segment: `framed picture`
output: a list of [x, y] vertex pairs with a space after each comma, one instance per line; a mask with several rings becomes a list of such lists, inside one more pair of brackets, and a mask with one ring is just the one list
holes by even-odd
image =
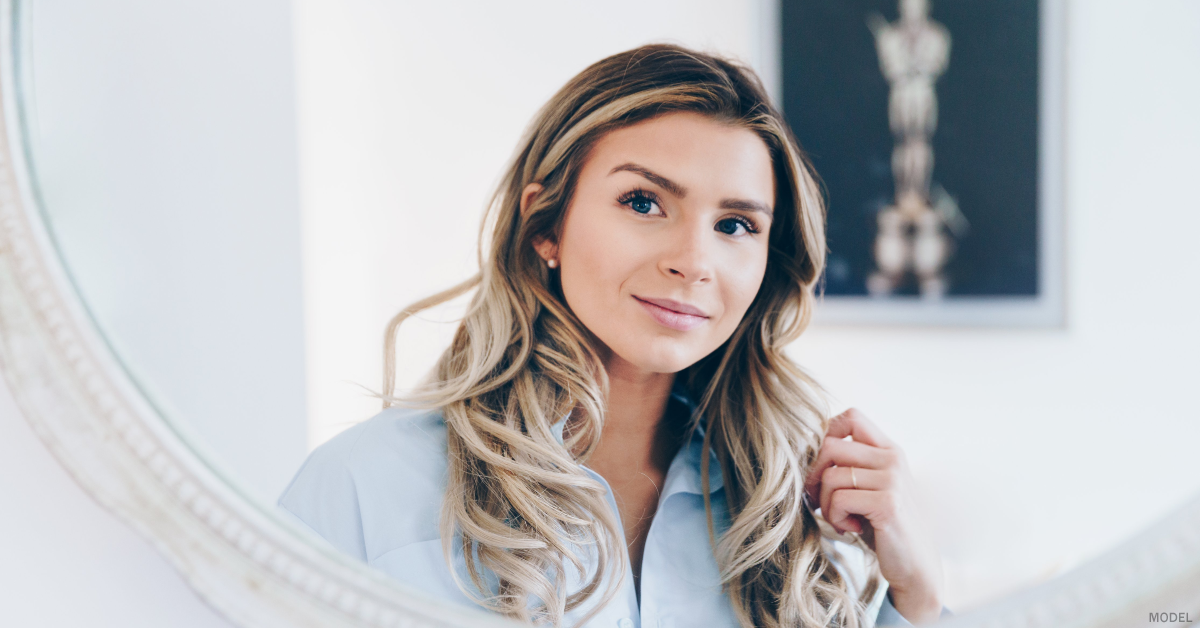
[[790, 124], [821, 179], [826, 195], [829, 252], [817, 322], [1011, 326], [1059, 326], [1063, 324], [1062, 170], [1063, 9], [1059, 0], [784, 0], [774, 8], [778, 31], [777, 94]]

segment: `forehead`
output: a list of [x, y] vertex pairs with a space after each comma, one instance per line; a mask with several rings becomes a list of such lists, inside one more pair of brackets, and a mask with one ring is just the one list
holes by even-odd
[[666, 114], [609, 132], [599, 139], [590, 152], [584, 171], [591, 176], [606, 176], [613, 166], [632, 162], [672, 179], [690, 188], [723, 187], [735, 186], [739, 190], [720, 190], [729, 193], [736, 191], [743, 195], [761, 196], [759, 200], [771, 201], [774, 191], [774, 176], [769, 148], [760, 136], [750, 129], [721, 121], [696, 113], [685, 112]]

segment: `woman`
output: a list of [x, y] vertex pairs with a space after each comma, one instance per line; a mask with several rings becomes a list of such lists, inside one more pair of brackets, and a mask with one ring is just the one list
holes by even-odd
[[[492, 203], [480, 248], [481, 272], [467, 282], [406, 309], [389, 324], [385, 346], [384, 412], [316, 449], [279, 503], [333, 545], [436, 597], [478, 604], [514, 618], [553, 625], [640, 626], [858, 626], [933, 621], [943, 612], [939, 562], [912, 505], [911, 481], [899, 448], [854, 410], [827, 420], [819, 387], [783, 353], [808, 322], [825, 255], [822, 201], [795, 140], [751, 71], [726, 60], [670, 45], [649, 45], [601, 60], [569, 81], [535, 117]], [[409, 315], [465, 293], [478, 288], [451, 344], [421, 388], [402, 399], [392, 395], [394, 329]]]

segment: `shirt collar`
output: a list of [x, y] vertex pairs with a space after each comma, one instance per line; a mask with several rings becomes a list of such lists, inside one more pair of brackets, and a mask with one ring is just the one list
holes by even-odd
[[[703, 495], [701, 464], [705, 426], [703, 421], [698, 421], [694, 430], [690, 431], [690, 438], [683, 445], [670, 464], [661, 495], [662, 501], [674, 493], [683, 492], [698, 495]], [[709, 452], [710, 496], [723, 488], [723, 476], [721, 467], [714, 453]], [[671, 398], [687, 407], [690, 413], [695, 414], [696, 404], [687, 392], [678, 377], [671, 392]], [[564, 444], [563, 431], [568, 417], [564, 417], [551, 426], [551, 431], [559, 444]]]

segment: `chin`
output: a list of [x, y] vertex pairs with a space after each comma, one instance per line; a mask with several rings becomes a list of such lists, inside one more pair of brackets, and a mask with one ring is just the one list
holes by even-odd
[[681, 371], [699, 360], [702, 356], [697, 354], [691, 347], [678, 346], [682, 343], [677, 339], [654, 338], [632, 343], [627, 346], [628, 352], [621, 354], [622, 358], [633, 365], [646, 371], [657, 373], [675, 373]]

